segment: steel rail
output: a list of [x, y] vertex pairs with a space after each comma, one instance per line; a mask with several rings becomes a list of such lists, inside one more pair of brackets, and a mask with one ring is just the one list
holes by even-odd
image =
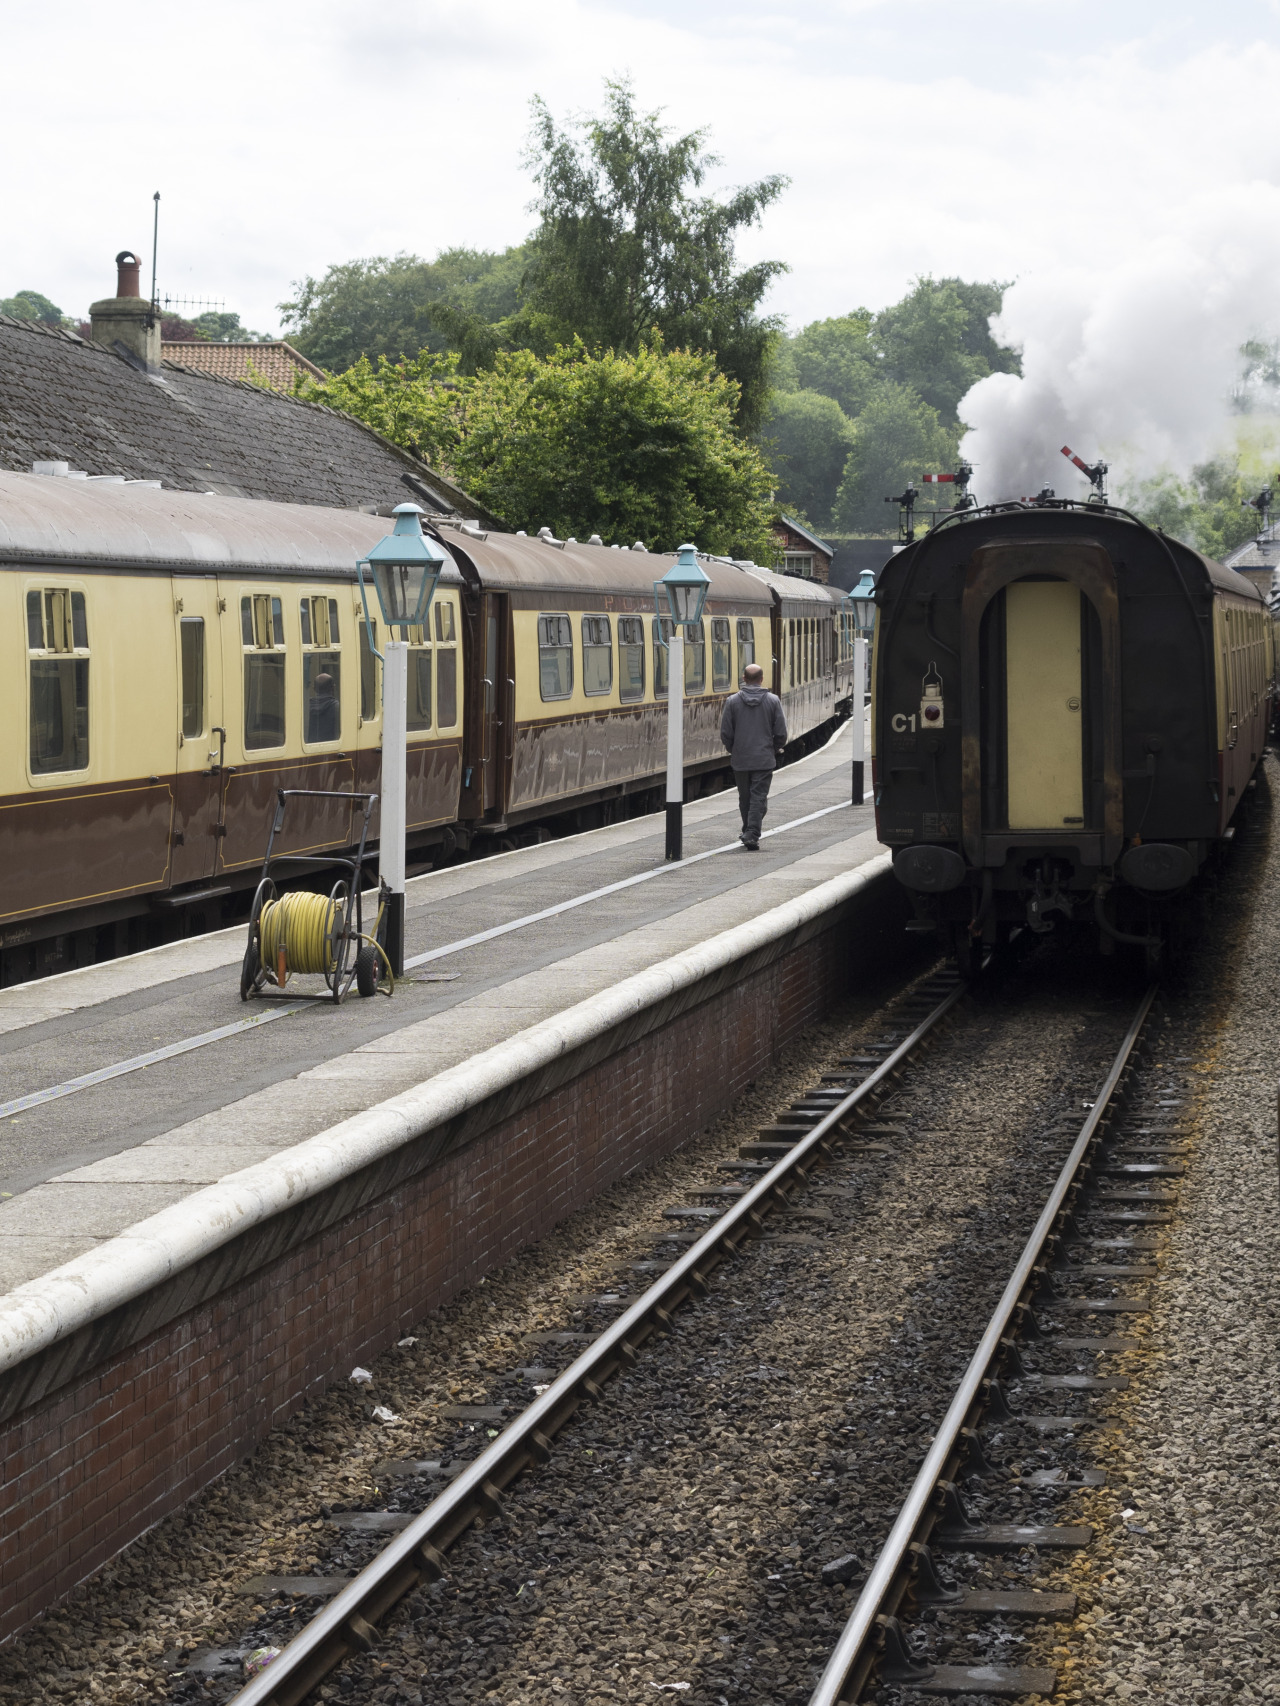
[[982, 1385], [1007, 1348], [1001, 1343], [1027, 1292], [1035, 1287], [1035, 1270], [1094, 1138], [1105, 1121], [1158, 992], [1154, 983], [1146, 992], [1107, 1077], [1085, 1121], [968, 1366], [922, 1466], [810, 1699], [809, 1706], [834, 1706], [857, 1699], [871, 1669], [880, 1616], [895, 1612], [910, 1572], [912, 1546], [932, 1528], [932, 1506], [949, 1459], [961, 1449], [961, 1433], [981, 1399]]
[[501, 1514], [500, 1492], [531, 1464], [548, 1460], [553, 1436], [571, 1419], [585, 1397], [598, 1398], [604, 1382], [635, 1361], [637, 1350], [651, 1335], [668, 1331], [673, 1312], [692, 1295], [704, 1295], [713, 1268], [763, 1228], [764, 1213], [788, 1201], [788, 1188], [808, 1179], [808, 1161], [830, 1155], [832, 1136], [863, 1104], [882, 1099], [907, 1062], [971, 990], [962, 982], [889, 1055], [790, 1150], [538, 1397], [397, 1537], [320, 1612], [269, 1665], [234, 1696], [229, 1706], [297, 1706], [341, 1661], [374, 1645], [377, 1621], [415, 1587], [444, 1574], [443, 1552], [480, 1517]]

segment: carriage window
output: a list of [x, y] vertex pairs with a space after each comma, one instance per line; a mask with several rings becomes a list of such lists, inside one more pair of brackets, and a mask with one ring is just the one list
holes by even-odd
[[730, 634], [730, 621], [726, 618], [713, 618], [711, 623], [712, 633], [712, 681], [713, 691], [727, 691], [731, 685], [732, 657]]
[[338, 649], [338, 615], [336, 601], [321, 596], [301, 600], [300, 621], [303, 643], [303, 695], [305, 738], [307, 744], [337, 741], [341, 738], [341, 655]]
[[29, 651], [56, 655], [34, 656], [30, 658], [30, 769], [35, 775], [87, 769], [89, 759], [88, 693], [89, 667], [85, 594], [64, 589], [30, 590], [26, 596]]
[[654, 687], [655, 697], [666, 697], [669, 691], [669, 655], [667, 644], [674, 632], [674, 623], [669, 619], [660, 619], [654, 618], [653, 624], [654, 670]]
[[412, 732], [429, 729], [432, 721], [432, 651], [426, 647], [413, 647], [409, 652], [407, 695], [407, 729]]
[[[369, 630], [362, 618], [357, 620], [359, 640], [360, 686], [360, 715], [363, 722], [370, 722], [378, 717], [380, 708], [378, 694], [378, 661], [370, 645]], [[375, 645], [377, 636], [377, 625], [375, 619], [372, 624]]]
[[613, 668], [613, 657], [610, 619], [606, 616], [583, 616], [582, 621], [583, 668], [583, 691], [586, 696], [598, 696], [607, 694], [612, 690]]
[[242, 597], [242, 635], [245, 648], [244, 659], [244, 745], [246, 750], [280, 747], [285, 743], [285, 663], [282, 600], [269, 594], [254, 594]]
[[181, 731], [184, 739], [200, 736], [204, 731], [205, 687], [205, 626], [203, 618], [184, 618], [180, 619], [180, 647], [182, 706]]
[[738, 679], [741, 684], [746, 667], [755, 661], [755, 647], [754, 624], [751, 619], [739, 619], [737, 623], [738, 663]]
[[573, 654], [571, 621], [567, 615], [542, 615], [538, 619], [540, 694], [543, 701], [569, 698], [573, 690]]
[[700, 694], [705, 690], [705, 626], [702, 622], [684, 625], [684, 663], [685, 693]]
[[643, 618], [625, 617], [618, 620], [619, 670], [619, 697], [624, 702], [632, 702], [645, 698], [645, 655]]
[[306, 739], [308, 743], [319, 743], [341, 739], [340, 680], [340, 652], [313, 650], [303, 654], [303, 693], [306, 712]]
[[458, 721], [457, 704], [457, 647], [450, 647], [436, 652], [437, 666], [437, 726], [443, 728], [452, 727]]
[[303, 646], [326, 647], [339, 644], [337, 600], [317, 597], [302, 599], [300, 607], [300, 622]]
[[447, 643], [455, 642], [457, 637], [455, 619], [455, 607], [451, 602], [443, 601], [434, 604], [436, 640]]

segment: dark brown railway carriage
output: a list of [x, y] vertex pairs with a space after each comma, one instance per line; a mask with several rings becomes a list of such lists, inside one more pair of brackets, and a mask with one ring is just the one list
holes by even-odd
[[1263, 752], [1276, 685], [1273, 629], [1267, 608], [1250, 582], [1118, 510], [1064, 503], [999, 506], [948, 522], [894, 557], [878, 579], [872, 729], [880, 839], [895, 848], [895, 871], [922, 911], [945, 925], [962, 961], [1016, 925], [1040, 931], [1073, 922], [1098, 931], [1104, 949], [1120, 940], [1141, 945], [1155, 962], [1182, 891], [1226, 833]]

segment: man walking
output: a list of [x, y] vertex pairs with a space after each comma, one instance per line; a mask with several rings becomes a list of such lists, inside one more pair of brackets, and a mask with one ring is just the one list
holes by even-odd
[[744, 668], [742, 689], [727, 700], [722, 718], [721, 739], [730, 755], [737, 782], [743, 827], [740, 839], [746, 851], [758, 851], [772, 775], [787, 740], [786, 724], [779, 698], [764, 689], [763, 668], [753, 663]]

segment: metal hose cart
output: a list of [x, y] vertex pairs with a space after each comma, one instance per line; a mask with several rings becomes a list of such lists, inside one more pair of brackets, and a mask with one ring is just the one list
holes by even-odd
[[[393, 970], [377, 937], [385, 902], [385, 885], [380, 884], [378, 917], [371, 936], [363, 930], [362, 877], [368, 829], [377, 794], [277, 789], [277, 805], [252, 906], [240, 983], [241, 1000], [262, 995], [269, 986], [281, 990], [294, 974], [321, 975], [333, 1002], [340, 1005], [354, 981], [362, 998], [374, 995], [382, 983], [387, 996], [394, 992]], [[363, 807], [359, 844], [354, 858], [325, 860], [349, 873], [335, 884], [327, 896], [306, 891], [279, 894], [274, 876], [288, 865], [315, 867], [314, 856], [273, 854], [274, 843], [283, 826], [289, 800], [306, 798], [335, 801]], [[317, 992], [312, 999], [326, 999]]]

